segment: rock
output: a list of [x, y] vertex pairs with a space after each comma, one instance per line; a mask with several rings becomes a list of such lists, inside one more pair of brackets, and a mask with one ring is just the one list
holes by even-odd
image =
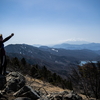
[[[44, 99], [44, 100], [82, 100], [82, 97], [79, 96], [80, 96], [72, 92], [69, 93], [67, 91], [64, 91], [59, 93], [53, 93], [53, 94], [47, 96], [47, 99], [44, 99], [44, 97], [42, 97], [42, 100]], [[40, 98], [39, 100], [41, 100]], [[45, 97], [46, 98], [46, 97]]]
[[27, 86], [22, 87], [20, 90], [13, 94], [15, 97], [20, 97], [18, 96], [23, 97], [28, 97], [34, 100], [36, 100], [41, 97], [31, 88], [32, 87], [25, 85]]
[[6, 83], [6, 77], [2, 75], [0, 75], [0, 89], [1, 91]]
[[6, 90], [7, 92], [12, 91], [16, 92], [17, 91], [25, 85], [25, 79], [23, 75], [17, 72], [13, 72], [9, 73], [6, 77], [7, 82], [6, 85]]
[[27, 97], [19, 97], [13, 100], [33, 100]]
[[65, 94], [63, 98], [65, 99], [63, 100], [82, 100], [82, 97], [76, 94], [77, 93], [70, 92], [70, 93], [66, 95]]
[[68, 94], [68, 91], [64, 91], [62, 92], [58, 93], [61, 95]]

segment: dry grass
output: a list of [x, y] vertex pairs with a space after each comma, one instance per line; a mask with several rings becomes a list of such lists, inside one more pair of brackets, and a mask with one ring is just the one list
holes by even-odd
[[[51, 93], [55, 93], [59, 92], [66, 91], [70, 92], [71, 91], [67, 89], [65, 90], [59, 87], [54, 86], [49, 83], [45, 82], [44, 84], [44, 81], [37, 79], [32, 78], [28, 76], [25, 76], [26, 80], [26, 84], [32, 87], [33, 89], [38, 90], [40, 89], [40, 92], [45, 93], [49, 93], [47, 94]], [[14, 100], [15, 98], [13, 95], [13, 93], [9, 93], [11, 94], [7, 94], [3, 96], [5, 97], [9, 100]], [[79, 94], [83, 99], [84, 100], [89, 100], [86, 98], [87, 97], [81, 94]], [[0, 97], [0, 100], [7, 100], [3, 98], [1, 99]], [[92, 98], [92, 100], [93, 100], [93, 99]], [[94, 98], [94, 100], [95, 100], [95, 99]]]
[[37, 90], [37, 89], [42, 88], [43, 88], [49, 93], [56, 92], [60, 92], [65, 90], [59, 87], [54, 86], [49, 83], [45, 82], [41, 80], [32, 78], [28, 76], [25, 76], [27, 83], [26, 84], [30, 85], [32, 87]]
[[[66, 91], [70, 92], [71, 91], [67, 89], [65, 90], [59, 87], [54, 86], [49, 83], [45, 82], [44, 84], [44, 81], [37, 79], [32, 78], [28, 76], [25, 76], [27, 84], [26, 82], [26, 84], [30, 85], [33, 89], [38, 90], [39, 90], [39, 88], [42, 93], [46, 93], [47, 91], [48, 95], [50, 93], [55, 93], [59, 92]], [[84, 100], [88, 100], [85, 95], [79, 94]], [[40, 88], [41, 88], [42, 89], [40, 89]], [[46, 89], [46, 92], [45, 91]]]

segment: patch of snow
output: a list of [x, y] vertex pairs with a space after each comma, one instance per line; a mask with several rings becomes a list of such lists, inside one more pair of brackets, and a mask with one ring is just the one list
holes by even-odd
[[53, 51], [58, 52], [58, 50], [54, 49], [52, 49]]

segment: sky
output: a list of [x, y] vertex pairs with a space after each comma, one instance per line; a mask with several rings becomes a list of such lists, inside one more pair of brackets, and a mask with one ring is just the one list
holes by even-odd
[[23, 44], [23, 43], [31, 45], [36, 44], [46, 45], [57, 44], [62, 43], [68, 41], [84, 41], [100, 43], [100, 0], [0, 0], [0, 34], [3, 34], [3, 38], [5, 38], [11, 34], [12, 33], [14, 33], [14, 37], [13, 37], [8, 41], [4, 44], [6, 45], [11, 44]]

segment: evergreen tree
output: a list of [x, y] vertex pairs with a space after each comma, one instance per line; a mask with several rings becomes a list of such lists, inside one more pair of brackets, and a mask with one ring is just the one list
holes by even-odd
[[26, 62], [25, 58], [23, 58], [22, 57], [21, 62], [25, 67], [26, 63]]

